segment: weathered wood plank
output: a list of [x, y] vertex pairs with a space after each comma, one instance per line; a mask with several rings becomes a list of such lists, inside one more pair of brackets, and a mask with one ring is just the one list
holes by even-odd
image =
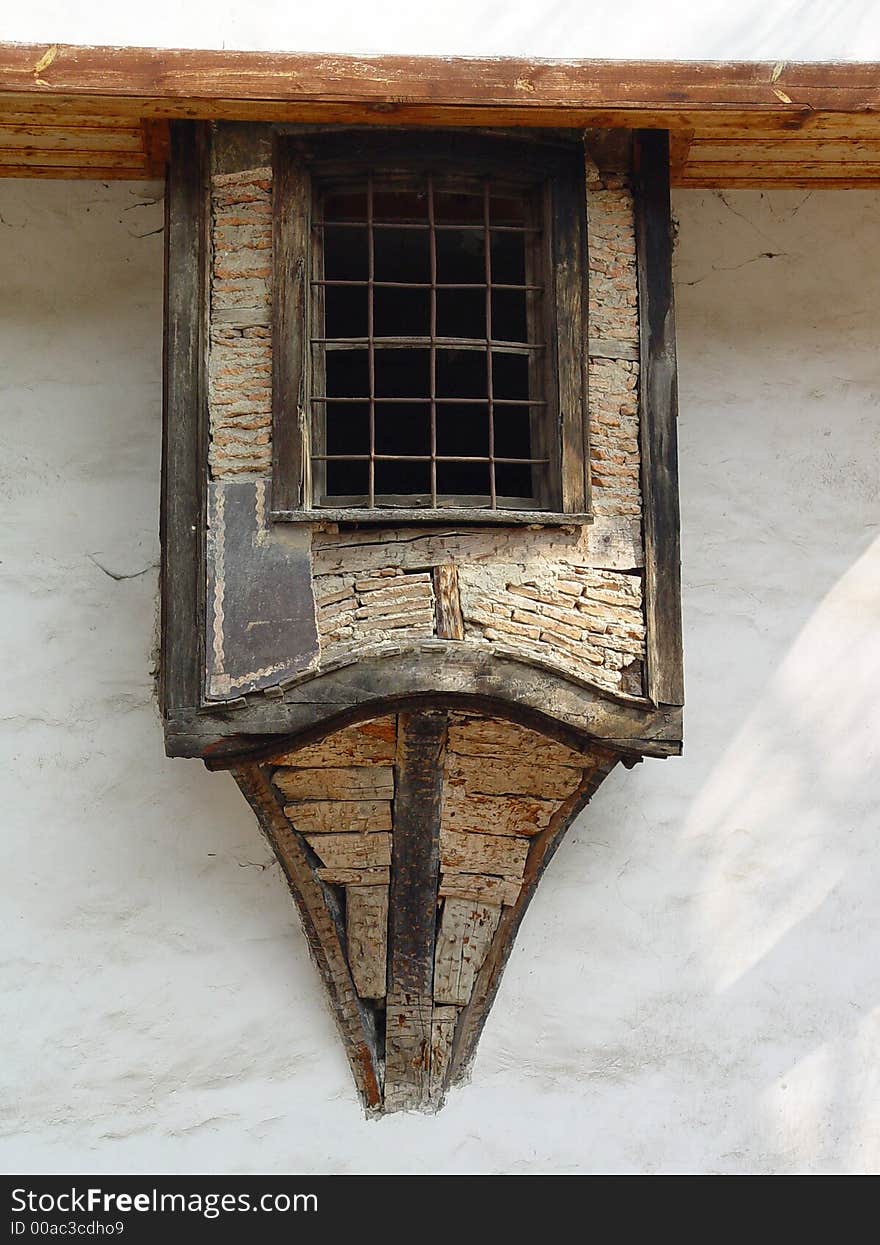
[[469, 757], [458, 754], [450, 755], [447, 765], [447, 778], [452, 785], [462, 785], [467, 794], [518, 796], [522, 795], [541, 798], [562, 799], [576, 787], [580, 779], [580, 769], [560, 766], [551, 766], [535, 760], [525, 751], [517, 758]]
[[387, 1003], [385, 1104], [390, 1107], [426, 1108], [431, 1103], [430, 1072], [433, 1008], [433, 969], [436, 927], [436, 901], [439, 873], [440, 810], [446, 730], [446, 712], [400, 713], [398, 720], [397, 784], [390, 905], [390, 977]]
[[470, 999], [476, 974], [484, 961], [501, 916], [501, 906], [466, 899], [448, 898], [444, 902], [436, 949], [434, 983], [435, 1003], [465, 1005]]
[[442, 829], [440, 837], [440, 861], [444, 871], [491, 874], [516, 879], [521, 877], [528, 853], [529, 840], [506, 836], [465, 833]]
[[361, 998], [379, 999], [384, 997], [386, 988], [387, 937], [388, 921], [388, 887], [349, 885], [346, 889], [346, 933], [349, 965], [358, 994]]
[[392, 806], [389, 800], [341, 800], [317, 800], [286, 804], [283, 810], [301, 833], [347, 833], [388, 832], [392, 831]]
[[641, 352], [640, 385], [640, 436], [645, 554], [645, 592], [648, 696], [656, 704], [682, 705], [684, 697], [681, 609], [680, 540], [677, 445], [677, 378], [672, 271], [672, 226], [669, 196], [669, 135], [661, 131], [641, 131], [636, 142], [637, 186], [635, 200], [638, 263]]
[[207, 135], [204, 125], [180, 121], [172, 126], [165, 223], [165, 303], [163, 356], [163, 420], [160, 529], [161, 555], [160, 579], [162, 651], [159, 685], [160, 704], [166, 715], [179, 708], [195, 708], [201, 701], [204, 665], [204, 574], [206, 398], [205, 366], [207, 333], [206, 269], [207, 257]]
[[514, 58], [458, 58], [394, 55], [367, 56], [247, 51], [108, 47], [0, 43], [0, 91], [33, 98], [70, 95], [167, 102], [169, 116], [198, 100], [215, 108], [222, 101], [255, 101], [267, 115], [273, 101], [382, 104], [397, 100], [437, 107], [448, 105], [512, 106], [526, 113], [537, 108], [609, 110], [750, 108], [781, 114], [806, 110], [876, 109], [876, 88], [880, 67], [874, 63], [643, 61], [549, 60]]
[[179, 711], [166, 727], [166, 749], [170, 755], [202, 755], [211, 768], [221, 768], [265, 748], [268, 758], [280, 751], [278, 737], [293, 737], [308, 730], [324, 735], [328, 728], [343, 726], [346, 716], [376, 717], [406, 698], [421, 704], [454, 704], [456, 708], [500, 714], [559, 737], [568, 733], [602, 739], [611, 747], [637, 755], [675, 755], [681, 751], [681, 710], [674, 706], [654, 707], [642, 702], [625, 700], [545, 668], [534, 666], [520, 653], [473, 651], [437, 640], [440, 650], [419, 645], [409, 652], [360, 656], [359, 660], [290, 687], [281, 699], [254, 698], [239, 707], [220, 710]]
[[381, 867], [357, 868], [322, 867], [317, 870], [318, 875], [323, 882], [335, 885], [359, 887], [380, 886], [390, 886], [390, 869]]
[[444, 830], [525, 837], [529, 837], [537, 833], [547, 825], [557, 806], [559, 800], [544, 800], [520, 796], [493, 796], [466, 793], [462, 788], [447, 787], [444, 793], [441, 825]]
[[466, 873], [445, 872], [441, 876], [439, 891], [440, 897], [453, 898], [498, 905], [512, 905], [517, 902], [521, 887], [520, 883], [500, 877]]
[[558, 416], [561, 433], [561, 455], [559, 463], [561, 482], [560, 509], [566, 513], [590, 513], [590, 471], [587, 322], [588, 314], [587, 276], [588, 266], [587, 213], [585, 209], [586, 179], [583, 148], [579, 148], [570, 174], [556, 179], [553, 188], [553, 280], [556, 296], [554, 323], [556, 350], [555, 366], [558, 389]]
[[365, 722], [330, 735], [319, 742], [280, 756], [276, 760], [276, 765], [300, 768], [369, 766], [382, 763], [393, 764], [396, 752], [396, 717], [389, 716], [383, 718]]
[[447, 751], [461, 755], [521, 759], [525, 755], [536, 765], [562, 766], [579, 769], [592, 762], [590, 754], [576, 751], [540, 733], [513, 722], [491, 717], [456, 714], [450, 716]]
[[394, 772], [391, 766], [376, 766], [323, 768], [309, 769], [277, 768], [274, 775], [275, 785], [288, 801], [315, 799], [324, 802], [332, 795], [343, 801], [375, 800], [388, 801], [394, 798]]
[[333, 834], [305, 835], [307, 841], [326, 867], [333, 869], [360, 869], [391, 866], [391, 835], [381, 833], [361, 834]]
[[446, 1084], [446, 1079], [453, 1046], [455, 1028], [459, 1013], [457, 1007], [445, 1006], [434, 1006], [432, 1017], [431, 1060], [429, 1094], [432, 1105], [437, 1107], [441, 1106]]
[[[449, 562], [512, 561], [522, 560], [534, 536], [508, 528], [472, 530], [447, 525], [437, 529], [405, 529], [394, 527], [337, 532], [316, 531], [313, 536], [313, 562], [315, 575], [337, 574], [346, 571], [366, 573], [392, 564], [405, 570]], [[541, 543], [549, 556], [573, 554], [601, 569], [633, 569], [642, 564], [640, 521], [631, 517], [596, 515], [589, 527], [575, 530], [548, 528], [542, 530]]]
[[308, 295], [306, 261], [311, 242], [311, 189], [307, 171], [295, 161], [285, 157], [283, 144], [278, 139], [275, 146], [273, 196], [273, 268], [278, 278], [273, 282], [272, 409], [272, 449], [273, 455], [272, 512], [298, 510], [310, 502], [307, 474], [308, 457], [304, 442], [307, 426], [306, 395], [308, 391], [309, 351], [307, 347], [307, 309]]
[[434, 567], [433, 578], [436, 618], [436, 633], [438, 637], [459, 640], [464, 639], [464, 626], [458, 580], [457, 566], [453, 563], [446, 563]]

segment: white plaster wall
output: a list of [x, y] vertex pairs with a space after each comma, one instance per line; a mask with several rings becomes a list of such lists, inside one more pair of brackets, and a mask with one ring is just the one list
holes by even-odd
[[867, 1171], [880, 1166], [880, 850], [877, 833], [880, 792], [880, 501], [878, 352], [880, 197], [866, 192], [679, 194], [678, 289], [687, 682], [686, 757], [615, 773], [558, 854], [527, 918], [482, 1043], [471, 1086], [455, 1091], [441, 1116], [364, 1121], [286, 889], [233, 782], [192, 762], [164, 760], [150, 674], [156, 583], [160, 413], [161, 209], [158, 186], [0, 182], [0, 633], [2, 640], [0, 839], [0, 1022], [4, 1036], [0, 1168], [21, 1171]]

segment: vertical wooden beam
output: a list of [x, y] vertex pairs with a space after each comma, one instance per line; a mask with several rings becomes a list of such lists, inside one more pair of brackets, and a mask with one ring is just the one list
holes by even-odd
[[635, 201], [639, 294], [640, 349], [640, 437], [643, 501], [643, 529], [645, 549], [645, 595], [647, 638], [647, 695], [656, 705], [683, 705], [683, 661], [680, 594], [680, 531], [677, 450], [677, 375], [672, 274], [672, 228], [669, 192], [670, 176], [670, 147], [668, 131], [646, 130], [637, 132], [635, 147], [636, 197]]
[[274, 150], [273, 188], [272, 446], [273, 456], [272, 512], [291, 511], [311, 505], [306, 437], [310, 419], [308, 400], [309, 339], [308, 318], [308, 259], [311, 249], [311, 193], [309, 172], [287, 140], [276, 135]]
[[206, 402], [208, 149], [207, 126], [201, 122], [177, 121], [172, 123], [166, 196], [164, 337], [163, 342], [163, 435], [160, 533], [162, 662], [160, 678], [160, 702], [164, 713], [199, 705], [203, 692], [204, 554], [207, 412]]
[[589, 400], [588, 385], [588, 256], [586, 182], [583, 148], [578, 146], [569, 166], [555, 178], [553, 184], [553, 275], [556, 293], [555, 314], [556, 360], [561, 441], [561, 511], [568, 513], [585, 513], [590, 511]]
[[399, 714], [389, 935], [390, 943], [389, 988], [387, 999], [385, 1109], [425, 1108], [431, 1105], [430, 1073], [433, 1013], [433, 981], [439, 876], [439, 835], [447, 724], [446, 712], [428, 710]]

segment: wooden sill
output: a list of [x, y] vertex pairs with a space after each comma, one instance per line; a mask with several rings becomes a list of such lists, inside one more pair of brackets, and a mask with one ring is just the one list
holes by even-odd
[[529, 510], [491, 510], [483, 508], [449, 508], [435, 509], [386, 508], [382, 509], [332, 508], [271, 512], [271, 520], [277, 522], [295, 522], [313, 525], [332, 524], [367, 524], [394, 527], [406, 525], [443, 524], [451, 525], [466, 524], [501, 526], [580, 526], [592, 523], [594, 517], [588, 513], [564, 513]]

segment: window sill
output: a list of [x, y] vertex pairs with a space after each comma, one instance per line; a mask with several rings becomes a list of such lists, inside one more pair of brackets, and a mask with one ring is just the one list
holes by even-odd
[[504, 526], [580, 526], [592, 523], [594, 517], [588, 513], [565, 514], [560, 512], [448, 507], [439, 509], [386, 508], [382, 509], [334, 508], [271, 512], [271, 519], [276, 522], [294, 522], [314, 525], [327, 524], [365, 524], [389, 526], [436, 524], [462, 524]]

